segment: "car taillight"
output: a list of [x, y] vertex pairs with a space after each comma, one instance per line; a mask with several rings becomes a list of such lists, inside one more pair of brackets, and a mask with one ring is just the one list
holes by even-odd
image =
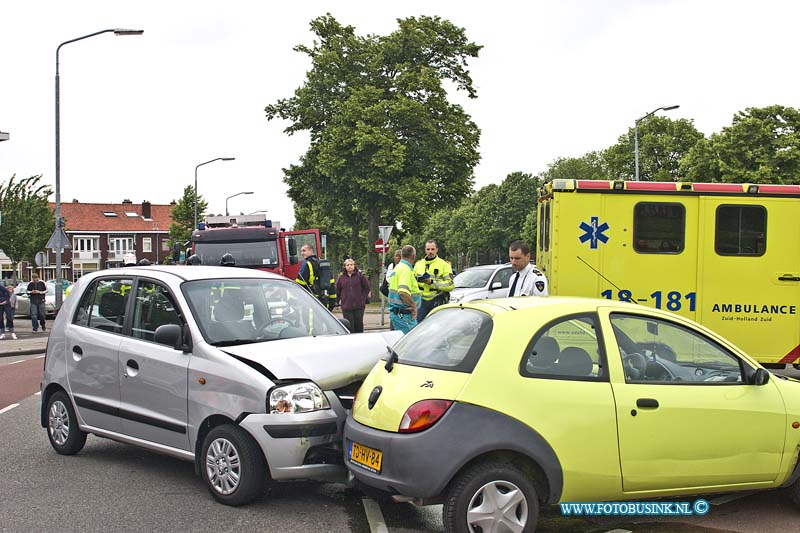
[[452, 404], [453, 402], [449, 400], [422, 400], [409, 407], [402, 418], [398, 431], [404, 433], [418, 432], [427, 429], [437, 422]]

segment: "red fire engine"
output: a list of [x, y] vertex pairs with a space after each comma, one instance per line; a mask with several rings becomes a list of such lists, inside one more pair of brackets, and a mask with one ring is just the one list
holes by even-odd
[[286, 231], [282, 230], [279, 223], [271, 221], [263, 214], [254, 215], [209, 216], [192, 235], [192, 253], [198, 257], [201, 265], [219, 265], [224, 254], [232, 254], [236, 267], [254, 268], [280, 274], [292, 279], [296, 279], [302, 258], [299, 254], [301, 247], [306, 244], [313, 245], [320, 256], [320, 235], [317, 229]]

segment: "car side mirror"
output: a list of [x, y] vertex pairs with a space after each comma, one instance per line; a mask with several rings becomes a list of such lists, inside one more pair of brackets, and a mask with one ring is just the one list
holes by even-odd
[[764, 385], [769, 382], [770, 373], [766, 369], [762, 368], [758, 368], [754, 374], [751, 381], [753, 385], [760, 386]]
[[165, 345], [170, 346], [177, 350], [181, 350], [183, 347], [183, 335], [182, 328], [176, 324], [164, 324], [155, 329], [154, 336], [154, 342]]
[[498, 281], [494, 281], [490, 286], [489, 290], [491, 291], [502, 288], [502, 282]]
[[345, 318], [341, 318], [340, 317], [339, 322], [348, 329], [348, 331], [352, 332], [352, 328], [351, 324], [349, 320]]

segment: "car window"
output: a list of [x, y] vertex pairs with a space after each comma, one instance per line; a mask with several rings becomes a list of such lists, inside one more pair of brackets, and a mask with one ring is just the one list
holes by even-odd
[[183, 325], [179, 310], [167, 288], [155, 282], [144, 280], [140, 280], [137, 285], [131, 333], [133, 337], [150, 341], [154, 341], [155, 330], [161, 325], [170, 324]]
[[316, 298], [298, 284], [288, 280], [251, 279], [220, 279], [191, 281], [182, 284], [182, 290], [206, 341], [215, 346], [222, 346], [274, 340], [280, 338], [348, 334], [347, 330], [327, 310]]
[[400, 340], [393, 348], [399, 363], [430, 368], [467, 372], [471, 372], [479, 359], [491, 333], [492, 323], [490, 316], [478, 310], [459, 308], [453, 308], [442, 310], [429, 316]]
[[114, 333], [122, 333], [124, 325], [127, 303], [130, 296], [133, 283], [132, 279], [122, 278], [98, 279], [84, 293], [73, 321], [77, 325], [86, 326], [93, 329], [97, 329]]
[[739, 358], [712, 340], [697, 332], [680, 325], [665, 320], [648, 317], [615, 313], [611, 315], [612, 326], [619, 349], [625, 373], [626, 382], [650, 382], [684, 384], [688, 383], [712, 385], [717, 384], [742, 384], [742, 364]]
[[493, 270], [489, 268], [471, 268], [473, 269], [468, 269], [454, 277], [454, 288], [482, 288], [486, 286], [493, 272]]
[[509, 281], [512, 274], [512, 269], [509, 267], [505, 268], [499, 269], [492, 280], [492, 284], [498, 281], [502, 283], [502, 288], [509, 288]]
[[520, 367], [520, 373], [527, 377], [590, 380], [608, 380], [604, 355], [600, 347], [599, 331], [595, 315], [582, 315], [578, 316], [565, 317], [547, 325], [535, 335], [525, 352]]

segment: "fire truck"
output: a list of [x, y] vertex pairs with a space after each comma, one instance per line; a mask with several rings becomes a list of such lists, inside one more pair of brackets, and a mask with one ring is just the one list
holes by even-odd
[[570, 180], [554, 180], [541, 186], [538, 197], [538, 223], [537, 264], [548, 276], [551, 294], [593, 297], [628, 301], [671, 311], [698, 322], [730, 340], [767, 366], [800, 363], [800, 209], [800, 185]]
[[319, 229], [284, 231], [278, 222], [270, 221], [263, 213], [254, 215], [209, 216], [192, 235], [192, 253], [198, 257], [201, 265], [219, 265], [224, 254], [232, 254], [236, 267], [254, 268], [280, 274], [291, 279], [296, 279], [299, 269], [299, 264], [302, 258], [298, 253], [304, 244], [313, 245], [318, 254], [321, 254]]

